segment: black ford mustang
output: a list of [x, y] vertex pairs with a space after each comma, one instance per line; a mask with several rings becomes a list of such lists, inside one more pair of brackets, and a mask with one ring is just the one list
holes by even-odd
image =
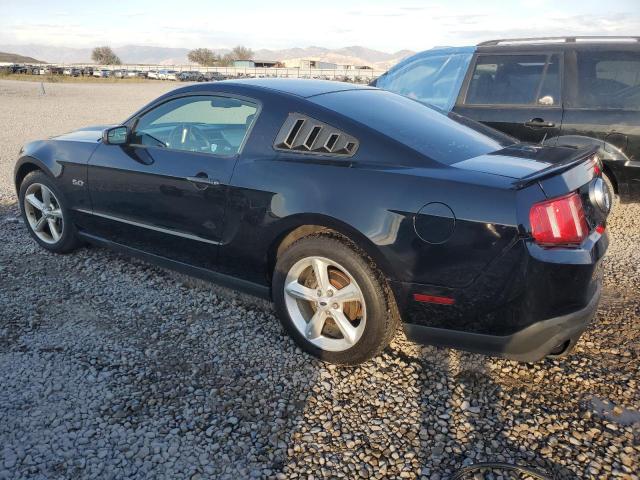
[[604, 227], [611, 197], [601, 178], [599, 162], [592, 149], [530, 146], [453, 114], [446, 115], [413, 100], [373, 88], [321, 81], [272, 79], [200, 84], [174, 90], [144, 107], [119, 126], [88, 128], [25, 146], [15, 168], [15, 182], [26, 224], [37, 243], [52, 252], [69, 252], [84, 241], [115, 248], [172, 268], [273, 299], [285, 328], [303, 349], [331, 362], [354, 364], [376, 355], [390, 342], [401, 320], [409, 339], [529, 361], [569, 351], [594, 315], [600, 295], [600, 263], [609, 242]]

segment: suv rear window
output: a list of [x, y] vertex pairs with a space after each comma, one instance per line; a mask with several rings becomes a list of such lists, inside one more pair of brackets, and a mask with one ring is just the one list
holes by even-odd
[[462, 118], [456, 115], [448, 116], [440, 111], [419, 102], [397, 94], [377, 89], [358, 89], [318, 95], [309, 98], [310, 101], [335, 111], [406, 145], [433, 160], [449, 165], [477, 156], [500, 150], [505, 146], [515, 143], [514, 139], [482, 126], [478, 126], [470, 120]]
[[640, 51], [599, 51], [597, 52], [577, 52], [578, 76], [578, 88], [575, 106], [585, 108], [605, 108], [635, 110], [640, 110]]
[[470, 84], [465, 103], [472, 105], [524, 105], [555, 106], [559, 105], [561, 87], [559, 63], [561, 58], [556, 54], [551, 55], [540, 54], [536, 55], [482, 55], [478, 57]]

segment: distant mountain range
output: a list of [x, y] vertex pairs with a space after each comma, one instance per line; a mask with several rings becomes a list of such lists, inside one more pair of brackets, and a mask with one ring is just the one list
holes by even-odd
[[[407, 50], [403, 50], [393, 53], [388, 53], [359, 46], [355, 46], [333, 49], [311, 46], [306, 48], [294, 48], [279, 50], [260, 49], [254, 51], [254, 58], [260, 60], [279, 60], [310, 59], [340, 64], [367, 65], [377, 69], [386, 69], [414, 52]], [[189, 49], [164, 47], [129, 45], [113, 48], [124, 64], [150, 64], [179, 65], [188, 63], [187, 56]], [[47, 62], [58, 63], [90, 63], [92, 48], [72, 48], [32, 44], [30, 45], [0, 45], [0, 50], [42, 59]], [[211, 49], [222, 55], [230, 51], [227, 49]], [[37, 62], [32, 59], [31, 63]]]
[[31, 63], [29, 64], [45, 63], [32, 57], [20, 55], [12, 53], [8, 53], [0, 51], [0, 63]]

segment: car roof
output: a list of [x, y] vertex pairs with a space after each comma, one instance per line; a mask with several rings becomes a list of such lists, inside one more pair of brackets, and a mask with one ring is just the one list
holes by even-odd
[[388, 71], [396, 71], [402, 69], [406, 64], [410, 64], [423, 58], [428, 58], [437, 55], [469, 54], [474, 54], [478, 47], [472, 46], [453, 47], [443, 46], [441, 47], [434, 47], [431, 49], [416, 53], [405, 58], [395, 65], [391, 67]]
[[474, 53], [478, 51], [485, 52], [489, 51], [494, 52], [504, 50], [512, 51], [533, 50], [553, 48], [598, 48], [604, 46], [629, 47], [633, 48], [640, 47], [640, 37], [636, 36], [574, 36], [570, 37], [550, 37], [497, 39], [482, 42], [474, 46], [448, 47], [437, 47], [417, 53], [403, 60], [390, 69], [395, 70], [399, 69], [406, 63], [411, 63], [423, 57], [429, 57], [439, 54], [448, 55], [464, 53]]
[[477, 47], [500, 46], [510, 46], [547, 45], [559, 45], [574, 46], [577, 44], [616, 44], [635, 44], [640, 45], [640, 36], [561, 36], [557, 37], [541, 37], [519, 38], [498, 39], [480, 42]]
[[410, 58], [413, 60], [425, 56], [431, 56], [434, 54], [445, 54], [470, 53], [474, 53], [477, 47], [473, 46], [462, 46], [458, 47], [444, 46], [438, 46], [415, 54], [406, 58]]
[[262, 89], [267, 89], [298, 96], [305, 98], [323, 94], [349, 90], [362, 89], [375, 89], [365, 85], [359, 85], [336, 81], [303, 79], [269, 78], [253, 78], [251, 79], [243, 79], [225, 80], [217, 83], [224, 84], [233, 84], [245, 87], [254, 87]]
[[640, 48], [640, 37], [608, 36], [584, 36], [580, 37], [549, 37], [527, 38], [517, 38], [484, 41], [477, 45], [477, 51], [482, 52], [499, 52], [503, 51], [514, 52], [548, 50], [552, 49], [557, 51], [569, 49], [590, 50], [600, 50], [614, 47], [615, 49], [634, 50]]

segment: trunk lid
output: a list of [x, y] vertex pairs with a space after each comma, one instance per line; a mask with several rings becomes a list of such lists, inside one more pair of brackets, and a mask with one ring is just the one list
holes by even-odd
[[453, 167], [508, 177], [514, 179], [514, 188], [522, 188], [532, 183], [568, 170], [586, 160], [596, 152], [598, 148], [549, 147], [526, 144], [515, 144], [500, 150], [468, 159], [452, 164]]
[[609, 211], [613, 192], [609, 192], [601, 177], [602, 165], [596, 154], [598, 147], [546, 147], [537, 145], [517, 144], [501, 150], [462, 161], [451, 165], [458, 168], [497, 175], [513, 179], [512, 186], [516, 191], [537, 183], [547, 199], [558, 198], [574, 192], [579, 195], [590, 231], [605, 224]]

